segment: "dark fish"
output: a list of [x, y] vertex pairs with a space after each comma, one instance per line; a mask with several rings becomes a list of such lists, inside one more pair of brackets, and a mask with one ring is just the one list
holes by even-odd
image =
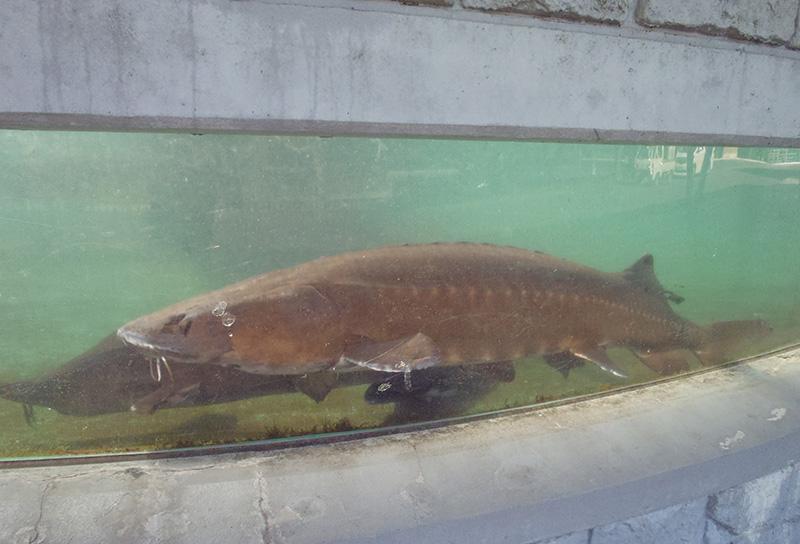
[[394, 411], [384, 420], [383, 425], [393, 425], [463, 416], [480, 400], [495, 389], [498, 384], [513, 381], [515, 373], [513, 364], [505, 362], [475, 365], [445, 366], [432, 368], [411, 372], [409, 377], [406, 373], [392, 375], [368, 388], [364, 399], [373, 404], [394, 403]]
[[112, 334], [91, 349], [44, 376], [35, 379], [0, 385], [0, 397], [30, 406], [42, 406], [51, 408], [63, 414], [85, 416], [129, 410], [134, 400], [150, 393], [161, 386], [150, 377], [146, 359], [138, 352], [127, 346]]
[[445, 366], [425, 369], [408, 373], [393, 374], [381, 381], [371, 385], [365, 393], [365, 400], [371, 404], [379, 404], [412, 400], [432, 403], [439, 402], [451, 402], [467, 400], [476, 400], [489, 391], [497, 384], [503, 382], [513, 382], [515, 375], [514, 364], [507, 362], [452, 367]]
[[252, 373], [290, 375], [357, 366], [388, 372], [401, 372], [441, 366], [504, 361], [535, 355], [566, 354], [592, 363], [621, 378], [625, 375], [606, 354], [607, 346], [633, 349], [645, 363], [658, 367], [660, 358], [679, 349], [692, 350], [705, 364], [723, 360], [740, 339], [769, 329], [764, 321], [720, 322], [703, 328], [677, 315], [668, 303], [681, 300], [660, 285], [653, 271], [653, 257], [647, 254], [621, 273], [608, 273], [538, 252], [492, 245], [463, 243], [398, 246], [347, 253], [272, 272], [188, 300], [136, 320], [119, 329], [118, 336], [147, 354], [172, 361], [234, 365]]
[[33, 423], [33, 405], [49, 407], [63, 414], [82, 416], [91, 416], [132, 410], [149, 414], [159, 408], [198, 406], [235, 401], [270, 394], [292, 393], [300, 390], [318, 401], [322, 400], [332, 385], [368, 384], [382, 377], [383, 373], [370, 372], [352, 373], [337, 382], [335, 374], [331, 372], [315, 376], [260, 376], [220, 365], [174, 363], [159, 369], [140, 352], [125, 344], [115, 335], [111, 335], [90, 350], [43, 377], [32, 380], [0, 385], [0, 397], [22, 403], [27, 422]]

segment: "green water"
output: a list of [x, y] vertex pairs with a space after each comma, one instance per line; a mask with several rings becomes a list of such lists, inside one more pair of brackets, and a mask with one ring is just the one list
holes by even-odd
[[[437, 241], [477, 241], [537, 249], [607, 271], [621, 270], [646, 253], [653, 253], [661, 284], [687, 298], [677, 309], [681, 315], [701, 323], [733, 319], [766, 319], [775, 333], [744, 348], [741, 356], [800, 342], [800, 166], [797, 150], [717, 149], [709, 170], [682, 176], [673, 157], [653, 180], [645, 146], [405, 139], [377, 139], [215, 135], [0, 131], [0, 383], [35, 378], [86, 350], [126, 321], [177, 301], [259, 273], [346, 251], [392, 244]], [[0, 457], [156, 448], [247, 440], [381, 425], [397, 419], [393, 405], [369, 406], [362, 399], [365, 386], [338, 387], [320, 404], [300, 394], [275, 395], [204, 407], [161, 410], [152, 415], [122, 413], [79, 418], [36, 407], [36, 424], [26, 425], [20, 404], [0, 399]], [[608, 389], [658, 377], [622, 350], [614, 356], [632, 377], [623, 383], [590, 365], [576, 370], [566, 379], [537, 359], [516, 362], [516, 380], [498, 385], [446, 416], [483, 412]]]

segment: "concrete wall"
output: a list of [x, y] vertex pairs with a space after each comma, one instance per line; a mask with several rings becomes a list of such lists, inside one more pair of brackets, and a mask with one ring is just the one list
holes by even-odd
[[800, 85], [800, 51], [793, 50], [798, 0], [732, 3], [708, 0], [687, 4], [675, 1], [581, 0], [467, 0], [416, 6], [377, 0], [306, 0], [302, 2], [206, 0], [124, 2], [101, 0], [6, 0], [0, 4], [0, 127], [144, 128], [367, 134], [399, 134], [510, 138], [800, 145], [800, 111], [796, 99]]

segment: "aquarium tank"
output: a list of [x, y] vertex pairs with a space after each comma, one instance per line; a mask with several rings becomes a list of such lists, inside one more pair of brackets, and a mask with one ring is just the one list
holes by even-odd
[[65, 132], [2, 130], [0, 134], [0, 322], [0, 460], [13, 460], [255, 444], [264, 446], [395, 431], [574, 401], [708, 369], [798, 344], [800, 330], [800, 149], [657, 145], [215, 134]]

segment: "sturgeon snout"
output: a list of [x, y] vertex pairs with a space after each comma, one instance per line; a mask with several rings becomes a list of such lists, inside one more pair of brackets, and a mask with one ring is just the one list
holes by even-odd
[[223, 316], [214, 315], [211, 310], [182, 313], [155, 314], [137, 319], [119, 328], [116, 334], [122, 341], [140, 351], [156, 357], [164, 357], [169, 360], [180, 362], [209, 363], [217, 361], [226, 353], [232, 349], [230, 336], [231, 330]]

